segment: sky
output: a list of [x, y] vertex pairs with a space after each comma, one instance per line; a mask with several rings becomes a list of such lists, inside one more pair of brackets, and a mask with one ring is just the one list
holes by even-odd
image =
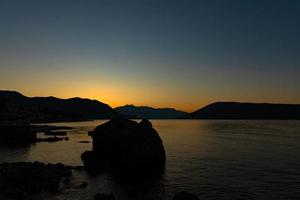
[[0, 0], [0, 90], [16, 90], [27, 96], [54, 96], [62, 98], [81, 97], [96, 99], [114, 107], [126, 104], [143, 105], [158, 107], [172, 107], [187, 111], [194, 111], [205, 105], [217, 101], [261, 102], [282, 103], [300, 103], [300, 0], [227, 0], [212, 0], [208, 1], [194, 0], [125, 0], [48, 0]]

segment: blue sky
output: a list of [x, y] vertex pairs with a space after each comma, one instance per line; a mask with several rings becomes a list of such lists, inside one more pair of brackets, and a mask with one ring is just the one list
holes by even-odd
[[78, 96], [97, 99], [114, 106], [125, 104], [148, 105], [156, 107], [174, 107], [190, 111], [214, 101], [238, 101], [300, 103], [300, 36], [300, 2], [296, 0], [276, 1], [236, 1], [232, 0], [226, 1], [217, 0], [207, 1], [192, 0], [170, 1], [147, 0], [131, 1], [92, 1], [68, 1], [64, 0], [40, 1], [30, 1], [0, 0], [0, 89], [16, 90], [30, 96], [58, 96], [63, 98]]

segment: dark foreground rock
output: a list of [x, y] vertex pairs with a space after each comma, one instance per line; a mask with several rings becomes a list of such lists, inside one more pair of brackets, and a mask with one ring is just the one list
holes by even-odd
[[173, 200], [199, 200], [199, 199], [196, 195], [188, 193], [189, 192], [183, 191], [178, 193], [174, 196]]
[[116, 170], [121, 171], [128, 170], [148, 172], [163, 168], [165, 163], [166, 157], [164, 147], [161, 139], [158, 134], [149, 121], [144, 119], [139, 124], [138, 122], [125, 119], [114, 119], [97, 127], [94, 131], [89, 133], [93, 139], [93, 150], [85, 152], [81, 155], [85, 166], [88, 170], [95, 170], [95, 168], [99, 170]]
[[94, 200], [115, 200], [115, 198], [113, 194], [105, 194], [99, 193], [95, 195]]
[[60, 164], [46, 164], [38, 162], [20, 162], [16, 163], [4, 163], [0, 164], [0, 196], [3, 195], [9, 198], [16, 199], [23, 199], [29, 195], [34, 195], [39, 194], [42, 192], [56, 193], [60, 191], [60, 183], [62, 179], [67, 178], [72, 175], [71, 167]]

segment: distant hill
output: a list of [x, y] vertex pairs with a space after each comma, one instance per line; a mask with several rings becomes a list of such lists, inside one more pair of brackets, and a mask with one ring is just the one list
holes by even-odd
[[300, 104], [280, 104], [258, 103], [217, 102], [204, 107], [192, 113], [188, 113], [170, 108], [155, 108], [143, 106], [138, 107], [133, 105], [126, 105], [113, 109], [108, 105], [98, 101], [94, 100], [79, 98], [62, 99], [54, 97], [27, 97], [15, 91], [0, 91], [0, 121], [13, 120], [25, 120], [31, 122], [47, 122], [70, 121], [76, 121], [94, 119], [108, 119], [119, 116], [131, 118], [164, 119], [242, 119], [300, 119]]
[[111, 118], [118, 115], [111, 107], [106, 104], [100, 102], [95, 100], [85, 99], [79, 98], [61, 99], [53, 97], [27, 97], [17, 92], [13, 91], [0, 91], [0, 119], [5, 120], [27, 120], [31, 122], [40, 122], [63, 121], [73, 121], [93, 119], [104, 119]]
[[258, 103], [248, 103], [226, 102], [217, 102], [204, 107], [196, 111], [186, 115], [182, 118], [189, 119], [300, 119], [300, 104], [280, 104]]
[[174, 119], [182, 117], [188, 113], [185, 112], [176, 110], [172, 108], [155, 108], [144, 106], [139, 106], [139, 107], [132, 105], [126, 105], [124, 106], [123, 106], [115, 108], [116, 109], [114, 110], [123, 115], [126, 115], [132, 118], [137, 118], [156, 119]]

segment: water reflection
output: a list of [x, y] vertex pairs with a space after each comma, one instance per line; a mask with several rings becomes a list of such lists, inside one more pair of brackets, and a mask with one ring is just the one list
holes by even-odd
[[[158, 131], [163, 140], [167, 154], [167, 160], [165, 173], [159, 177], [144, 178], [136, 179], [113, 176], [109, 174], [104, 174], [97, 176], [91, 176], [83, 172], [74, 174], [74, 182], [86, 181], [90, 184], [85, 191], [68, 190], [57, 199], [92, 199], [97, 192], [108, 193], [112, 192], [116, 195], [118, 200], [159, 199], [171, 199], [176, 191], [187, 190], [196, 194], [202, 199], [298, 199], [300, 192], [299, 184], [300, 176], [298, 171], [300, 167], [300, 121], [267, 121], [193, 120], [152, 120], [153, 125]], [[70, 140], [54, 143], [38, 143], [34, 145], [25, 147], [0, 147], [0, 162], [7, 161], [38, 160], [44, 162], [61, 162], [71, 165], [81, 165], [80, 154], [85, 151], [91, 149], [91, 143], [79, 143], [79, 141], [92, 139], [87, 135], [87, 131], [92, 130], [105, 120], [97, 120], [99, 121], [68, 123], [60, 123], [55, 125], [69, 126], [76, 127], [69, 135]]]

